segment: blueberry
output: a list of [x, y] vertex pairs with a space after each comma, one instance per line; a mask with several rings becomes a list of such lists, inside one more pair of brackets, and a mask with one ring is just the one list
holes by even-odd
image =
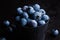
[[4, 20], [4, 24], [7, 26], [11, 25], [10, 24], [10, 21], [6, 20], [5, 22]]
[[55, 37], [56, 36], [59, 34], [59, 30], [55, 29], [52, 29], [52, 33]]
[[38, 11], [42, 13], [42, 15], [46, 14], [46, 11], [43, 9], [41, 9]]
[[34, 6], [33, 4], [33, 8], [37, 11], [39, 11], [40, 7], [40, 5], [39, 4], [35, 4]]
[[17, 16], [15, 17], [16, 21], [20, 21], [20, 16]]
[[27, 20], [25, 18], [21, 18], [21, 25], [24, 26], [27, 24]]
[[41, 18], [42, 14], [39, 12], [35, 12], [33, 16], [35, 20], [38, 20], [36, 21], [41, 20]]
[[23, 11], [21, 7], [18, 7], [17, 10], [18, 13], [21, 14], [23, 13]]
[[38, 20], [38, 25], [41, 26], [45, 25], [46, 24], [44, 20], [40, 20], [39, 22]]
[[29, 6], [29, 12], [28, 10], [29, 14], [33, 14], [35, 11], [32, 6]]
[[23, 8], [24, 12], [25, 11], [29, 8], [28, 7], [26, 4]]
[[29, 22], [29, 26], [36, 28], [37, 26], [37, 22], [34, 20], [30, 20]]
[[27, 19], [29, 16], [27, 12], [23, 12], [23, 17]]
[[48, 15], [44, 15], [43, 14], [42, 19], [46, 21], [50, 19]]
[[0, 39], [1, 40], [6, 40], [6, 38], [4, 37]]

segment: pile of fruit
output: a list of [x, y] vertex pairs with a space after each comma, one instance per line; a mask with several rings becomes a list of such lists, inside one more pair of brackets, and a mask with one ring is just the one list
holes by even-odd
[[47, 15], [45, 10], [43, 8], [42, 10], [39, 4], [35, 4], [31, 6], [30, 5], [28, 6], [26, 5], [21, 8], [22, 7], [18, 7], [17, 10], [19, 16], [15, 16], [17, 17], [15, 18], [17, 22], [18, 20], [21, 24], [21, 26], [25, 27], [26, 25], [36, 28], [36, 27], [45, 25], [49, 20], [50, 19], [48, 15]]
[[[48, 15], [47, 15], [45, 10], [41, 8], [39, 4], [35, 4], [31, 6], [29, 4], [28, 6], [26, 5], [22, 7], [18, 7], [17, 10], [17, 14], [19, 15], [15, 17], [15, 20], [20, 23], [20, 26], [23, 27], [33, 27], [34, 28], [43, 26], [48, 23], [49, 19], [50, 19]], [[9, 20], [5, 20], [4, 22], [3, 20], [3, 24], [8, 27], [10, 32], [14, 31], [13, 30], [12, 26], [11, 28], [10, 25], [11, 27], [11, 22]], [[56, 36], [57, 35], [59, 34], [59, 30], [57, 30], [53, 29], [51, 32], [52, 34]], [[0, 38], [0, 40], [7, 40], [5, 39], [7, 38], [4, 37]], [[15, 27], [17, 25], [12, 25]]]
[[[45, 25], [49, 20], [50, 19], [48, 15], [47, 15], [45, 10], [43, 8], [42, 10], [39, 4], [35, 4], [31, 6], [30, 5], [28, 6], [26, 5], [21, 8], [22, 7], [18, 7], [17, 10], [18, 16], [15, 17], [15, 20], [19, 22], [21, 23], [19, 24], [23, 27], [26, 27], [26, 25], [36, 28], [36, 27]], [[4, 24], [8, 26], [10, 25], [10, 23], [7, 19], [5, 22], [4, 20]]]

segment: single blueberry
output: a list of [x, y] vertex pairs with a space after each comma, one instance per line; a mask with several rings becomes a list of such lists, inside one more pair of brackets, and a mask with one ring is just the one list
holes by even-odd
[[28, 7], [26, 4], [23, 8], [24, 12], [25, 11], [29, 8]]
[[17, 10], [18, 13], [21, 14], [23, 13], [23, 11], [21, 7], [18, 7]]
[[32, 6], [29, 6], [29, 11], [28, 9], [29, 14], [33, 14], [35, 11]]
[[24, 26], [27, 24], [27, 20], [25, 18], [21, 18], [21, 25]]
[[33, 4], [33, 9], [34, 7], [35, 11], [39, 11], [40, 7], [40, 5], [39, 4], [35, 4], [34, 6]]
[[17, 16], [15, 17], [16, 21], [20, 21], [20, 16]]
[[7, 26], [11, 25], [10, 24], [10, 21], [6, 20], [5, 22], [4, 20], [4, 24]]
[[46, 11], [43, 9], [41, 9], [38, 11], [42, 13], [42, 15], [46, 14]]
[[42, 19], [46, 21], [50, 19], [48, 15], [44, 15], [43, 14]]
[[59, 34], [59, 30], [55, 29], [52, 29], [52, 33], [55, 37], [56, 36]]
[[29, 16], [27, 12], [23, 12], [23, 17], [27, 19]]
[[29, 22], [29, 26], [36, 28], [37, 26], [37, 21], [33, 20], [30, 20]]
[[44, 20], [40, 20], [39, 22], [38, 20], [38, 25], [41, 26], [45, 25], [46, 24]]

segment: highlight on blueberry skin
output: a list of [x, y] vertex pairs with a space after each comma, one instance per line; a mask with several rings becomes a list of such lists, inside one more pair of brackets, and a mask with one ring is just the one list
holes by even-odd
[[27, 24], [27, 20], [25, 18], [21, 18], [21, 22], [20, 20], [22, 26], [25, 26]]
[[38, 21], [38, 25], [41, 26], [42, 24], [42, 26], [46, 24], [47, 23], [43, 20], [39, 20], [41, 21]]
[[29, 12], [28, 10], [29, 14], [33, 14], [35, 11], [33, 7], [31, 6], [29, 6]]
[[30, 20], [29, 22], [29, 26], [36, 28], [37, 26], [37, 22], [34, 20]]
[[35, 4], [34, 6], [33, 4], [33, 9], [34, 7], [35, 11], [39, 11], [40, 7], [40, 5], [39, 4]]
[[23, 12], [22, 16], [27, 19], [29, 16], [27, 12]]
[[20, 21], [20, 16], [16, 16], [15, 19], [16, 21]]
[[17, 10], [18, 14], [22, 14], [23, 12], [22, 8], [20, 7], [18, 7]]
[[57, 36], [59, 35], [59, 30], [57, 29], [52, 29], [52, 35]]
[[26, 4], [24, 7], [23, 5], [23, 10], [26, 11], [27, 11], [28, 7]]
[[50, 19], [48, 15], [43, 15], [42, 17], [43, 21], [44, 19], [45, 21]]
[[38, 11], [42, 13], [42, 15], [44, 15], [46, 14], [46, 11], [43, 9], [41, 9]]
[[10, 21], [9, 20], [5, 20], [3, 23], [5, 24], [3, 25], [9, 26], [10, 25]]

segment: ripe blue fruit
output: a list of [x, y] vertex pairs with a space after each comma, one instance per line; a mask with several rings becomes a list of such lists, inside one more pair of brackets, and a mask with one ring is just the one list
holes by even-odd
[[29, 26], [36, 28], [37, 26], [37, 22], [34, 20], [30, 20], [29, 22]]
[[46, 11], [43, 9], [41, 9], [38, 11], [42, 13], [42, 15], [46, 14]]
[[27, 24], [27, 20], [25, 18], [21, 18], [21, 22], [20, 20], [22, 26], [25, 26]]
[[28, 7], [26, 4], [23, 8], [24, 12], [25, 11], [29, 8]]
[[41, 20], [41, 18], [42, 14], [39, 12], [35, 12], [33, 16], [35, 20], [38, 20], [36, 21]]
[[42, 17], [43, 21], [44, 19], [45, 21], [50, 19], [48, 15], [43, 15]]
[[7, 26], [11, 25], [10, 24], [10, 21], [6, 20], [5, 22], [4, 20], [4, 24]]
[[15, 17], [16, 21], [20, 21], [20, 16], [17, 16]]
[[52, 33], [55, 37], [56, 36], [59, 34], [59, 30], [55, 29], [52, 29]]
[[2, 38], [0, 38], [0, 40], [6, 40], [6, 38], [4, 37]]
[[29, 16], [27, 12], [23, 12], [23, 17], [27, 19]]
[[21, 14], [23, 13], [23, 11], [21, 7], [18, 7], [17, 10], [18, 13]]
[[38, 20], [38, 25], [41, 26], [42, 24], [42, 26], [46, 24], [44, 20], [40, 20], [39, 22]]
[[29, 6], [29, 11], [28, 9], [29, 14], [33, 14], [35, 11], [32, 6]]
[[36, 4], [32, 7], [36, 10], [34, 11], [39, 11], [40, 7], [40, 5], [38, 4]]

